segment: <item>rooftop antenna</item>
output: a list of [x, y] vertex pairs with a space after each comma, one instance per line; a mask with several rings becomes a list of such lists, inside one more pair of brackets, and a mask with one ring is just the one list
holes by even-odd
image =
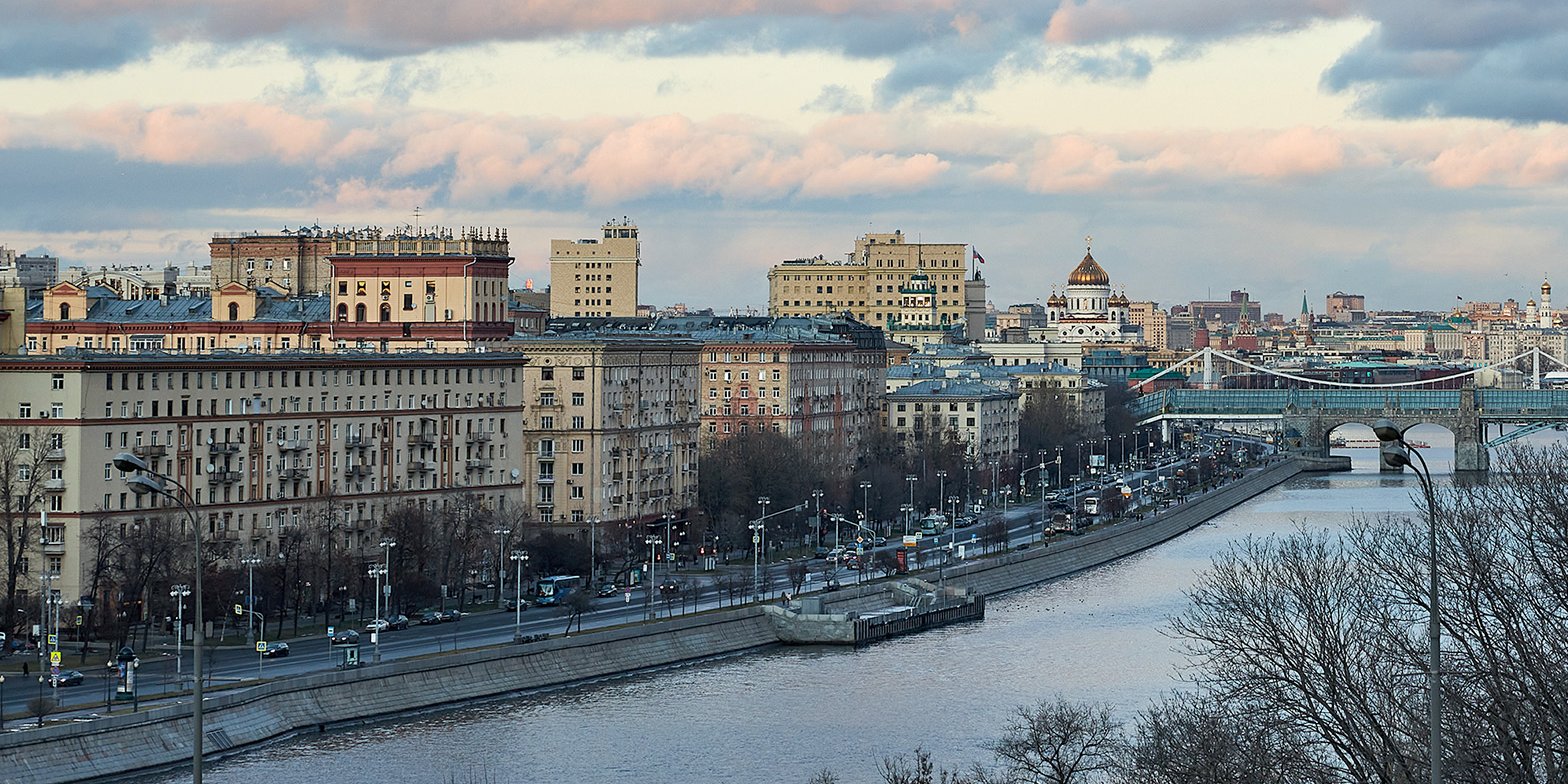
[[413, 214], [415, 221], [416, 235], [421, 230], [421, 223], [420, 219], [421, 213], [421, 207], [416, 205], [413, 209]]

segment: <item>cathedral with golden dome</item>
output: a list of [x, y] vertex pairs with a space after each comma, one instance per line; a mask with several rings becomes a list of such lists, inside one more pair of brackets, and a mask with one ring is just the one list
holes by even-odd
[[1129, 321], [1129, 301], [1124, 293], [1113, 293], [1110, 276], [1092, 255], [1092, 248], [1087, 248], [1085, 256], [1068, 277], [1065, 291], [1054, 291], [1045, 304], [1046, 327], [1043, 331], [1045, 339], [1064, 342], [1087, 343], [1110, 342], [1136, 342], [1141, 340], [1141, 329]]

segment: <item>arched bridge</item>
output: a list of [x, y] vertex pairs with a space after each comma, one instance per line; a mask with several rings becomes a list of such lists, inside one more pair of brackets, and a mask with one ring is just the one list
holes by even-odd
[[1467, 377], [1459, 389], [1421, 389], [1409, 384], [1398, 387], [1340, 384], [1335, 388], [1295, 388], [1262, 390], [1168, 389], [1148, 393], [1128, 403], [1128, 411], [1142, 424], [1200, 421], [1223, 422], [1276, 421], [1284, 439], [1283, 448], [1300, 454], [1328, 456], [1330, 432], [1346, 423], [1370, 424], [1380, 418], [1392, 419], [1402, 430], [1424, 422], [1449, 429], [1455, 436], [1455, 471], [1486, 471], [1489, 466], [1487, 433], [1490, 425], [1499, 425], [1498, 431], [1512, 430], [1490, 442], [1495, 446], [1522, 432], [1568, 424], [1568, 389], [1499, 389], [1474, 387]]

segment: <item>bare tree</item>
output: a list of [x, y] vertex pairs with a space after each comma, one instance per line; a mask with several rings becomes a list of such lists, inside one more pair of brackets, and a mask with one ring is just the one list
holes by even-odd
[[586, 589], [573, 591], [567, 595], [563, 603], [568, 612], [565, 633], [569, 635], [574, 621], [578, 624], [578, 631], [582, 632], [581, 621], [582, 615], [592, 609], [592, 599]]
[[[3, 613], [7, 624], [19, 619], [17, 595], [22, 576], [29, 571], [27, 559], [30, 552], [35, 552], [41, 537], [39, 515], [45, 503], [44, 490], [47, 470], [44, 458], [48, 449], [57, 447], [62, 436], [59, 428], [15, 425], [0, 427], [0, 525], [4, 548], [5, 591]], [[43, 564], [35, 566], [42, 573]]]
[[1181, 693], [1167, 697], [1138, 716], [1121, 755], [1118, 778], [1125, 784], [1186, 784], [1197, 781], [1206, 784], [1331, 784], [1338, 780], [1336, 773], [1310, 751], [1311, 747], [1292, 727], [1268, 720], [1266, 712], [1248, 710], [1246, 706], [1224, 704], [1207, 694]]
[[800, 593], [804, 585], [809, 574], [809, 568], [807, 563], [804, 559], [791, 561], [786, 566], [786, 575], [789, 582], [796, 594]]
[[1034, 706], [1018, 708], [1004, 731], [1003, 736], [990, 747], [1005, 777], [1001, 780], [1015, 784], [1081, 784], [1100, 780], [1115, 768], [1122, 741], [1120, 722], [1114, 718], [1109, 705], [1074, 703], [1060, 697], [1045, 700]]

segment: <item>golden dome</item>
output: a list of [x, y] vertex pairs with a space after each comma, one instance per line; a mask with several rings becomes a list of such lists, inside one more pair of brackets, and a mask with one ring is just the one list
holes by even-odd
[[1130, 302], [1126, 296], [1118, 293], [1110, 297], [1108, 301], [1108, 305], [1114, 307], [1126, 307], [1130, 305]]
[[1551, 291], [1551, 284], [1547, 281], [1543, 281], [1541, 288], [1543, 295], [1549, 295]]
[[1110, 282], [1109, 276], [1090, 254], [1086, 253], [1085, 257], [1069, 276], [1067, 285], [1104, 286], [1108, 286]]
[[1066, 307], [1068, 301], [1061, 294], [1053, 292], [1053, 293], [1048, 299], [1046, 304], [1050, 307]]

